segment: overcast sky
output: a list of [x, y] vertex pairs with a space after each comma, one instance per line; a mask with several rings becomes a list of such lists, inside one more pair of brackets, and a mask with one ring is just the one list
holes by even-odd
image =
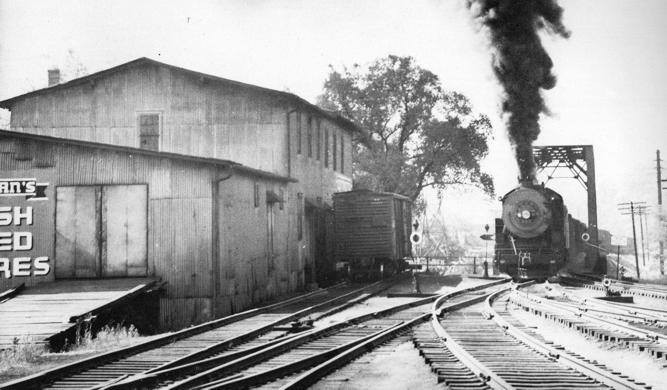
[[[516, 184], [516, 168], [498, 111], [499, 89], [491, 73], [485, 37], [477, 32], [461, 0], [361, 1], [118, 1], [62, 0], [56, 1], [0, 0], [0, 100], [47, 85], [46, 69], [56, 66], [71, 74], [79, 62], [91, 73], [143, 56], [187, 68], [276, 89], [288, 89], [312, 102], [321, 91], [329, 66], [364, 64], [388, 54], [412, 55], [420, 65], [438, 74], [446, 88], [458, 90], [469, 96], [477, 109], [491, 116], [496, 130], [491, 152], [483, 166], [495, 177], [498, 194], [504, 194]], [[543, 131], [536, 144], [594, 144], [597, 169], [599, 226], [621, 234], [630, 232], [629, 218], [618, 215], [615, 203], [632, 200], [656, 203], [655, 152], [659, 147], [667, 156], [667, 30], [667, 3], [663, 0], [616, 0], [594, 1], [574, 0], [559, 2], [565, 10], [564, 22], [573, 34], [569, 40], [544, 38], [559, 78], [556, 88], [545, 95], [553, 115], [542, 121]], [[559, 180], [550, 184], [565, 195], [572, 213], [586, 220], [586, 199], [584, 191], [573, 181]], [[442, 204], [446, 210], [474, 209], [473, 220], [492, 222], [491, 201], [484, 207], [457, 204], [465, 198], [452, 196]]]

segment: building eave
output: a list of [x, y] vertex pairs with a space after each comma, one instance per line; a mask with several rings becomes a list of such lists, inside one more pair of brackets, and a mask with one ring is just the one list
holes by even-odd
[[298, 180], [266, 171], [249, 167], [230, 160], [194, 156], [168, 152], [163, 152], [131, 147], [65, 138], [54, 137], [6, 130], [0, 130], [0, 139], [7, 138], [11, 138], [25, 140], [32, 140], [56, 144], [74, 146], [125, 153], [132, 155], [142, 155], [160, 158], [164, 158], [224, 167], [230, 168], [234, 171], [243, 172], [251, 175], [282, 182], [297, 182]]

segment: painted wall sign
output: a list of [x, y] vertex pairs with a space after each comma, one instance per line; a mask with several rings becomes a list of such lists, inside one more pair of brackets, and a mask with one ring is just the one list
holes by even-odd
[[29, 200], [46, 200], [47, 198], [45, 193], [48, 183], [37, 183], [36, 179], [32, 178], [15, 178], [10, 179], [0, 179], [0, 196], [24, 196]]
[[[21, 227], [29, 227], [34, 225], [33, 212], [33, 206], [10, 206], [0, 205], [0, 277], [6, 278], [48, 275], [51, 268], [48, 257], [44, 256], [34, 257], [20, 256], [24, 252], [32, 250], [34, 246], [34, 239], [31, 231], [22, 231]], [[45, 192], [49, 183], [37, 183], [36, 179], [0, 179], [0, 196], [25, 196], [27, 200], [47, 200]], [[6, 256], [3, 252], [10, 252], [19, 256]]]

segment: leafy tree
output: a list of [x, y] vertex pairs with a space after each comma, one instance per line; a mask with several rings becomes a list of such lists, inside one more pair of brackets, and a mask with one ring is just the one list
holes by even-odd
[[370, 134], [366, 139], [355, 139], [355, 151], [353, 160], [355, 187], [403, 194], [416, 201], [424, 188], [432, 187], [441, 190], [451, 185], [461, 184], [476, 185], [492, 195], [494, 190], [491, 177], [480, 170], [479, 162], [488, 152], [487, 140], [491, 131], [490, 120], [485, 116], [474, 112], [468, 99], [460, 93], [444, 90], [435, 74], [416, 65], [413, 58], [392, 55], [375, 61], [365, 70], [355, 64], [352, 69], [344, 68], [341, 73], [332, 67], [324, 85], [324, 92], [317, 101], [325, 109], [337, 110], [356, 122]]

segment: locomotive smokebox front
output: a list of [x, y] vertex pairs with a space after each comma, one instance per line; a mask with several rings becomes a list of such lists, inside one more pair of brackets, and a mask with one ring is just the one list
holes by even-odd
[[549, 207], [549, 201], [542, 187], [522, 183], [521, 186], [510, 192], [502, 199], [503, 204], [502, 217], [505, 228], [515, 236], [522, 238], [534, 238], [544, 233], [548, 228], [552, 221], [551, 207]]

